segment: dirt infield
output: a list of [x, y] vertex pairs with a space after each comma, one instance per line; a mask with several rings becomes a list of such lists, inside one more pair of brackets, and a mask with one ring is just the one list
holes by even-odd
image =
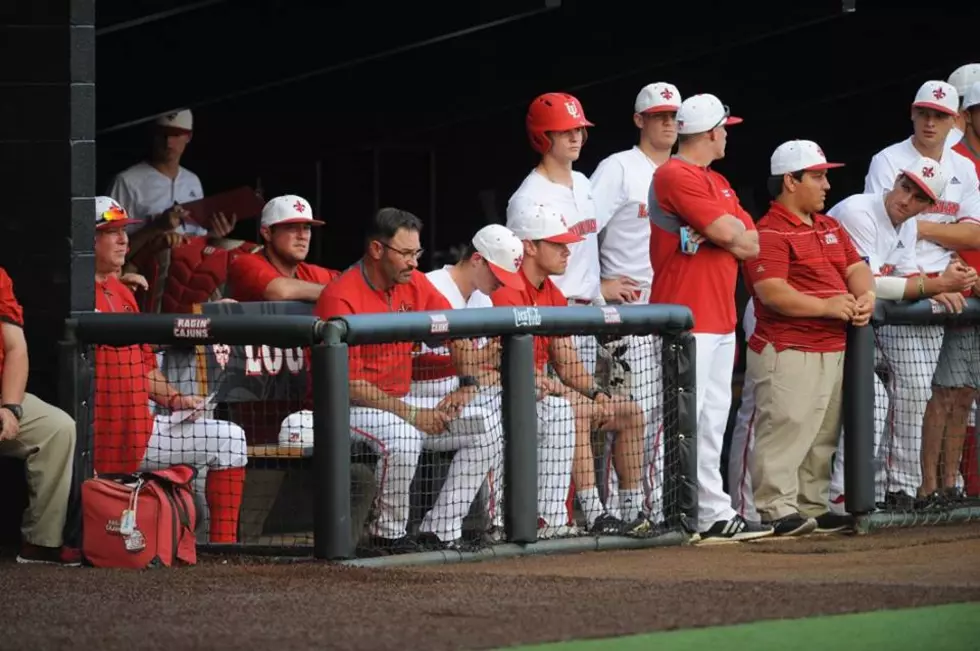
[[0, 649], [50, 649], [84, 647], [107, 649], [325, 649], [478, 649], [533, 642], [626, 634], [646, 631], [964, 601], [980, 601], [980, 525], [879, 532], [865, 537], [826, 537], [701, 548], [685, 548], [528, 558], [475, 564], [391, 570], [346, 568], [307, 563], [288, 565], [248, 564], [208, 559], [201, 566], [174, 571], [129, 572], [17, 566], [9, 557], [0, 560], [3, 633]]

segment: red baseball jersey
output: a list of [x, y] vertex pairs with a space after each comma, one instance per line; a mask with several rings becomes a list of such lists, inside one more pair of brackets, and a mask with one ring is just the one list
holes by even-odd
[[[980, 157], [967, 147], [964, 139], [951, 148], [965, 157], [973, 163], [977, 171], [978, 178], [980, 175]], [[973, 249], [969, 250], [962, 250], [957, 252], [960, 256], [967, 264], [976, 269], [980, 269], [980, 251]]]
[[[136, 471], [146, 453], [147, 445], [153, 429], [153, 417], [149, 408], [149, 372], [157, 367], [155, 355], [146, 344], [120, 347], [97, 346], [95, 356], [94, 465], [97, 473], [128, 473]], [[138, 313], [139, 309], [133, 293], [114, 276], [109, 276], [105, 281], [96, 283], [96, 311], [106, 313]]]
[[755, 295], [754, 284], [769, 279], [782, 279], [799, 292], [819, 298], [847, 293], [846, 274], [848, 267], [862, 261], [847, 231], [833, 218], [819, 214], [812, 215], [812, 225], [807, 223], [775, 201], [758, 224], [760, 251], [759, 257], [743, 264], [750, 293], [753, 297], [757, 324], [747, 346], [760, 354], [767, 344], [772, 344], [777, 352], [789, 349], [811, 352], [837, 352], [845, 350], [846, 322], [839, 319], [788, 317], [768, 308]]
[[[13, 283], [11, 279], [4, 269], [0, 266], [0, 322], [7, 323], [23, 328], [23, 309], [15, 297]], [[0, 330], [0, 379], [2, 379], [3, 366], [4, 360], [4, 346], [2, 330]]]
[[[525, 275], [522, 268], [519, 273], [525, 287], [520, 291], [505, 287], [501, 287], [490, 296], [495, 307], [554, 306], [568, 306], [567, 299], [558, 287], [547, 276], [540, 287], [536, 287]], [[536, 336], [534, 344], [535, 365], [538, 370], [542, 370], [549, 358], [550, 337]]]
[[674, 157], [658, 168], [654, 176], [649, 206], [651, 223], [650, 256], [654, 274], [649, 302], [688, 305], [694, 316], [694, 333], [728, 334], [736, 330], [735, 292], [738, 274], [738, 261], [731, 253], [705, 240], [694, 255], [683, 254], [680, 249], [680, 227], [687, 225], [703, 234], [711, 223], [726, 214], [736, 216], [749, 231], [755, 229], [751, 216], [743, 209], [729, 182], [719, 173]]
[[[274, 279], [285, 277], [271, 262], [263, 250], [255, 253], [237, 256], [230, 266], [228, 279], [229, 297], [241, 302], [258, 302], [265, 301], [265, 290]], [[341, 272], [328, 269], [301, 261], [297, 267], [294, 279], [325, 285], [341, 275]]]
[[[325, 320], [340, 316], [370, 313], [429, 311], [453, 309], [448, 301], [421, 272], [415, 271], [407, 284], [395, 284], [390, 290], [382, 290], [371, 285], [362, 261], [344, 272], [322, 292], [314, 308], [314, 315]], [[349, 353], [349, 378], [368, 381], [390, 395], [405, 396], [409, 392], [412, 373], [412, 342], [351, 346]]]

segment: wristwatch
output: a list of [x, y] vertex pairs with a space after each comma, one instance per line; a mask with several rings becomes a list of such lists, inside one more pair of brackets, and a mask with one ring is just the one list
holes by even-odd
[[479, 385], [477, 378], [471, 375], [463, 375], [458, 378], [460, 387], [470, 387], [468, 386], [478, 387]]
[[23, 407], [19, 404], [9, 403], [0, 405], [0, 408], [6, 409], [12, 413], [19, 422], [23, 417]]

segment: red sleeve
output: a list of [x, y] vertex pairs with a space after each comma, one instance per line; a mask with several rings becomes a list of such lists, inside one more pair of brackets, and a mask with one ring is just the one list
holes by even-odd
[[141, 351], [145, 368], [147, 373], [157, 368], [157, 358], [151, 347], [144, 343], [141, 347]]
[[281, 275], [258, 254], [247, 254], [236, 257], [229, 270], [229, 277], [230, 297], [240, 302], [256, 302], [265, 300], [265, 290], [271, 282]]
[[490, 295], [494, 307], [518, 306], [519, 307], [528, 305], [519, 291], [506, 287], [501, 287]]
[[788, 241], [784, 235], [769, 229], [759, 230], [759, 241], [760, 251], [758, 257], [745, 263], [744, 269], [748, 283], [750, 287], [761, 281], [776, 278], [785, 280], [788, 276], [789, 269], [790, 251]]
[[549, 280], [550, 288], [549, 286], [550, 293], [551, 305], [556, 306], [564, 306], [568, 305], [568, 300], [559, 287]]
[[708, 181], [689, 169], [679, 166], [665, 166], [654, 175], [654, 186], [658, 201], [663, 211], [676, 217], [689, 224], [702, 234], [708, 226], [722, 216], [731, 213], [730, 209], [712, 195]]
[[844, 228], [840, 228], [839, 232], [842, 237], [845, 252], [846, 262], [846, 266], [849, 267], [854, 264], [864, 261], [863, 257], [857, 251], [852, 239], [849, 234]]
[[0, 321], [23, 327], [23, 312], [22, 307], [17, 300], [14, 293], [13, 283], [7, 272], [0, 267]]
[[324, 285], [328, 284], [340, 276], [342, 272], [318, 266], [314, 266], [316, 283]]

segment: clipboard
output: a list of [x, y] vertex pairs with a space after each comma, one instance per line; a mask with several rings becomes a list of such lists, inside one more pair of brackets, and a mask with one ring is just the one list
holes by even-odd
[[205, 229], [209, 229], [212, 217], [216, 213], [224, 213], [226, 217], [236, 214], [238, 222], [260, 215], [265, 202], [257, 192], [248, 186], [243, 186], [238, 188], [206, 197], [189, 203], [181, 204], [181, 206], [188, 214], [189, 219]]

